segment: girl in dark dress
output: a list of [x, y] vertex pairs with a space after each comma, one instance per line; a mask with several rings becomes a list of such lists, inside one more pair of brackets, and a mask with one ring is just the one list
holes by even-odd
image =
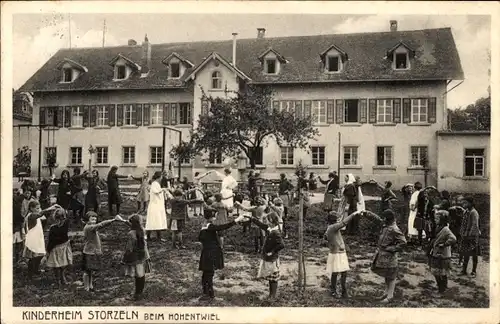
[[240, 216], [233, 221], [233, 220], [223, 225], [214, 225], [215, 217], [215, 213], [210, 212], [206, 208], [205, 219], [206, 221], [201, 230], [198, 238], [202, 245], [202, 250], [199, 265], [199, 270], [202, 271], [202, 281], [203, 295], [201, 299], [206, 299], [213, 300], [214, 298], [213, 279], [215, 270], [220, 270], [224, 268], [224, 258], [222, 249], [220, 245], [219, 234], [218, 232], [227, 229], [244, 220], [244, 216]]
[[51, 181], [47, 179], [43, 179], [41, 182], [39, 189], [40, 191], [40, 195], [39, 200], [42, 210], [47, 208], [50, 207], [50, 195], [49, 190]]
[[312, 195], [312, 191], [316, 190], [317, 188], [317, 180], [315, 175], [312, 171], [309, 176], [309, 178], [308, 182], [310, 194]]
[[120, 206], [122, 201], [120, 192], [119, 187], [119, 179], [124, 179], [129, 177], [117, 174], [118, 166], [112, 166], [109, 172], [107, 177], [108, 197], [108, 203], [109, 215], [114, 215], [113, 210], [113, 205], [117, 206], [116, 207], [116, 214], [119, 214], [120, 210]]
[[380, 212], [381, 214], [384, 210], [391, 209], [392, 209], [392, 201], [397, 199], [396, 195], [394, 193], [391, 188], [392, 187], [392, 183], [391, 181], [387, 181], [385, 182], [385, 186], [383, 186], [374, 180], [371, 180], [370, 183], [375, 183], [379, 188], [383, 190], [380, 199], [381, 197], [380, 208]]
[[474, 205], [474, 201], [472, 197], [466, 197], [463, 201], [463, 207], [466, 211], [462, 224], [460, 232], [462, 240], [460, 247], [460, 251], [464, 258], [462, 269], [460, 275], [467, 275], [467, 270], [470, 258], [472, 257], [472, 269], [471, 276], [475, 278], [478, 262], [478, 256], [481, 254], [479, 240], [481, 233], [479, 226], [479, 215]]
[[93, 170], [91, 176], [87, 176], [86, 179], [88, 182], [88, 190], [85, 197], [85, 213], [92, 211], [99, 213], [101, 199], [100, 197], [101, 189], [106, 188], [106, 184], [104, 180], [99, 177], [99, 173], [97, 170]]
[[68, 234], [69, 228], [69, 221], [66, 217], [66, 212], [62, 209], [57, 209], [54, 214], [54, 219], [55, 223], [50, 227], [48, 239], [46, 261], [46, 266], [54, 269], [55, 278], [60, 288], [68, 283], [65, 277], [65, 269], [73, 264], [73, 255]]
[[70, 185], [72, 198], [71, 203], [71, 209], [73, 213], [74, 221], [78, 223], [82, 216], [84, 211], [85, 205], [85, 196], [83, 192], [82, 179], [88, 175], [88, 171], [86, 169], [82, 174], [80, 168], [74, 168], [74, 174], [70, 180]]
[[52, 180], [53, 182], [58, 183], [57, 200], [57, 204], [67, 211], [70, 209], [71, 197], [70, 178], [70, 174], [68, 170], [63, 170], [61, 173], [61, 177], [58, 179], [55, 178], [55, 175], [53, 175]]

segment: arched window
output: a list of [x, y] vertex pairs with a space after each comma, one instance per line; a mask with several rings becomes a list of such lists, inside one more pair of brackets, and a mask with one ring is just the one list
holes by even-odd
[[212, 89], [222, 89], [222, 77], [220, 72], [218, 71], [214, 71], [212, 74]]

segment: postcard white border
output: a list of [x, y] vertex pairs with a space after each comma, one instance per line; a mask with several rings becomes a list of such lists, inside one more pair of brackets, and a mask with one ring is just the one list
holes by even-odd
[[[33, 321], [21, 321], [22, 311], [28, 308], [12, 308], [12, 236], [10, 218], [4, 216], [12, 213], [12, 139], [12, 103], [11, 96], [13, 67], [12, 62], [12, 15], [16, 13], [50, 13], [54, 12], [71, 13], [157, 13], [220, 13], [325, 14], [329, 13], [342, 14], [386, 14], [413, 15], [417, 14], [434, 15], [471, 15], [476, 14], [491, 15], [491, 80], [492, 104], [491, 161], [500, 161], [499, 150], [495, 149], [500, 141], [500, 133], [496, 127], [500, 127], [500, 76], [499, 72], [500, 44], [498, 33], [500, 29], [499, 19], [500, 7], [497, 2], [348, 2], [285, 2], [205, 1], [155, 2], [151, 1], [123, 2], [118, 1], [100, 2], [96, 1], [54, 2], [1, 2], [1, 88], [2, 92], [1, 101], [1, 189], [2, 213], [1, 222], [1, 288], [1, 314], [3, 323], [38, 323]], [[418, 323], [500, 323], [499, 284], [500, 209], [497, 201], [500, 190], [500, 163], [493, 162], [491, 172], [491, 234], [490, 277], [490, 309], [380, 308], [264, 308], [246, 308], [228, 307], [224, 308], [154, 307], [100, 307], [44, 308], [42, 310], [78, 310], [84, 313], [89, 310], [137, 310], [142, 314], [146, 312], [177, 313], [216, 313], [220, 319], [217, 323]], [[134, 321], [106, 321], [112, 323], [131, 323]], [[66, 321], [44, 321], [48, 323], [61, 323]], [[184, 323], [197, 321], [167, 321]], [[90, 321], [70, 321], [77, 323], [86, 323]], [[142, 319], [134, 322], [146, 322]]]

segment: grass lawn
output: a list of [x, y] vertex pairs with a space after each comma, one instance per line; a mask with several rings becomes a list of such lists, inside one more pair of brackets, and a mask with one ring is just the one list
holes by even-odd
[[[104, 268], [96, 276], [95, 282], [96, 292], [91, 294], [84, 291], [81, 279], [82, 273], [80, 269], [83, 240], [80, 227], [73, 230], [74, 267], [67, 272], [73, 283], [62, 290], [57, 290], [51, 272], [42, 273], [32, 285], [27, 285], [24, 265], [14, 268], [13, 306], [125, 306], [129, 305], [152, 306], [205, 306], [197, 300], [201, 292], [201, 274], [198, 270], [198, 263], [201, 247], [196, 242], [202, 219], [193, 218], [186, 224], [185, 236], [186, 250], [172, 250], [170, 239], [166, 233], [167, 242], [151, 242], [149, 246], [154, 269], [153, 273], [147, 275], [144, 299], [137, 303], [126, 301], [125, 297], [133, 291], [133, 279], [124, 277], [120, 262], [127, 228], [121, 224], [115, 224], [101, 232], [104, 254]], [[329, 280], [325, 274], [326, 261], [328, 251], [321, 239], [326, 228], [325, 215], [320, 205], [314, 205], [311, 210], [305, 223], [306, 268], [308, 288], [302, 297], [295, 291], [295, 281], [297, 277], [297, 214], [294, 210], [289, 225], [291, 234], [281, 255], [281, 279], [279, 283], [278, 298], [271, 306], [310, 307], [379, 307], [373, 299], [384, 290], [383, 279], [370, 272], [370, 264], [376, 248], [376, 240], [368, 235], [359, 238], [345, 237], [351, 268], [348, 276], [349, 300], [335, 300], [328, 294]], [[477, 278], [458, 277], [459, 268], [455, 263], [449, 286], [449, 291], [443, 296], [438, 295], [433, 278], [426, 265], [425, 253], [408, 246], [400, 257], [401, 275], [396, 286], [395, 301], [388, 307], [451, 307], [474, 308], [489, 307], [489, 265], [488, 261], [489, 241], [489, 196], [477, 196], [481, 221], [483, 253], [479, 266]], [[242, 235], [242, 228], [237, 225], [226, 232], [225, 269], [217, 274], [214, 281], [216, 294], [222, 300], [215, 301], [211, 306], [270, 306], [264, 298], [268, 293], [267, 282], [255, 279], [260, 256], [253, 252], [253, 243], [249, 234]], [[136, 206], [132, 198], [125, 198], [122, 214], [131, 214]], [[377, 201], [367, 201], [367, 208], [377, 212]], [[402, 202], [395, 205], [397, 213], [402, 209]], [[371, 225], [366, 221], [362, 221], [362, 228]]]

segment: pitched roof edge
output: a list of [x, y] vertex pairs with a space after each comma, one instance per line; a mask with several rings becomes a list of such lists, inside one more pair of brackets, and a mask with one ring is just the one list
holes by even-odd
[[236, 73], [242, 78], [250, 81], [252, 79], [249, 77], [244, 73], [236, 67], [234, 66], [219, 54], [215, 52], [213, 52], [203, 60], [185, 79], [185, 80], [194, 79], [195, 75], [209, 62], [214, 59], [218, 59], [219, 60], [229, 69]]
[[141, 66], [125, 56], [121, 54], [118, 54], [116, 57], [111, 60], [109, 64], [112, 65], [114, 65], [119, 58], [121, 58], [123, 59], [138, 70], [139, 71], [141, 70]]

